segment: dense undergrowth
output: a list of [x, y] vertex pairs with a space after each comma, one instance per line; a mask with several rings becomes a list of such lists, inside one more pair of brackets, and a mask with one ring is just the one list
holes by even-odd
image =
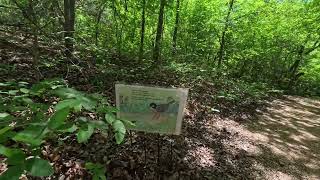
[[[50, 176], [55, 172], [47, 160], [42, 159], [43, 154], [42, 151], [44, 144], [51, 141], [58, 142], [60, 146], [64, 144], [64, 139], [69, 136], [75, 135], [78, 143], [83, 143], [87, 142], [96, 130], [107, 136], [113, 134], [118, 145], [123, 141], [126, 130], [124, 124], [131, 122], [123, 120], [118, 120], [115, 116], [116, 109], [109, 104], [106, 98], [98, 94], [86, 94], [67, 87], [63, 81], [55, 80], [47, 80], [31, 85], [26, 82], [4, 82], [0, 84], [1, 89], [0, 94], [0, 122], [1, 120], [0, 129], [0, 154], [6, 157], [7, 170], [1, 174], [0, 179], [17, 179], [23, 174], [34, 176]], [[88, 170], [93, 172], [93, 177], [97, 179], [101, 178], [105, 180], [105, 170], [98, 164], [88, 162], [86, 166]]]

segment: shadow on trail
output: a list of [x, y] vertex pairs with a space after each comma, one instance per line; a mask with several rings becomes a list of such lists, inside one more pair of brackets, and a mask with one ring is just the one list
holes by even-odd
[[235, 147], [229, 144], [237, 134], [231, 131], [228, 127], [216, 126], [221, 122], [234, 122], [234, 121], [222, 119], [215, 115], [208, 113], [205, 107], [196, 100], [191, 100], [188, 106], [186, 116], [184, 120], [182, 134], [179, 136], [160, 136], [153, 134], [133, 133], [133, 144], [129, 143], [130, 138], [127, 138], [127, 142], [113, 152], [117, 152], [116, 157], [112, 160], [124, 162], [125, 166], [112, 168], [110, 177], [113, 179], [180, 179], [186, 180], [203, 179], [254, 179], [259, 175], [254, 166], [255, 161], [247, 152], [240, 148]]
[[269, 171], [269, 174], [275, 173], [280, 178], [316, 179], [320, 179], [320, 102], [306, 98], [288, 96], [281, 100], [274, 100], [267, 109], [267, 111], [262, 113], [258, 121], [248, 123], [247, 125], [250, 131], [260, 135], [260, 138], [253, 135], [254, 142], [259, 145], [260, 152], [256, 154], [257, 162]]

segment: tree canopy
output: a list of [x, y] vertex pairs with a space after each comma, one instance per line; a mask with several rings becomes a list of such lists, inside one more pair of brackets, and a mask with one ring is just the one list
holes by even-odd
[[313, 92], [320, 92], [316, 85], [319, 81], [319, 75], [316, 71], [319, 67], [320, 26], [319, 24], [319, 0], [297, 0], [293, 1], [279, 0], [169, 0], [156, 1], [152, 0], [141, 1], [130, 0], [118, 0], [62, 1], [58, 0], [50, 1], [39, 1], [35, 0], [27, 1], [1, 0], [1, 13], [2, 29], [19, 28], [47, 42], [58, 43], [65, 41], [66, 57], [72, 59], [68, 51], [82, 57], [80, 61], [88, 61], [97, 65], [112, 61], [114, 57], [122, 57], [117, 61], [129, 61], [133, 63], [138, 63], [142, 66], [181, 66], [205, 70], [210, 75], [222, 73], [224, 76], [240, 78], [249, 81], [258, 81], [282, 88], [292, 90], [296, 86], [308, 84]]

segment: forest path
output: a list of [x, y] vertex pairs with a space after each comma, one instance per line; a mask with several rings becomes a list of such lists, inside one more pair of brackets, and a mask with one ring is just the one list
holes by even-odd
[[230, 150], [237, 154], [242, 151], [246, 154], [245, 157], [250, 163], [250, 168], [253, 174], [251, 174], [253, 178], [272, 179], [320, 179], [320, 101], [307, 98], [292, 96], [286, 96], [283, 98], [268, 102], [267, 108], [258, 112], [259, 115], [252, 121], [240, 124], [234, 121], [225, 121], [227, 122], [218, 121], [217, 124], [232, 134], [230, 140], [226, 140], [225, 147], [229, 146]]

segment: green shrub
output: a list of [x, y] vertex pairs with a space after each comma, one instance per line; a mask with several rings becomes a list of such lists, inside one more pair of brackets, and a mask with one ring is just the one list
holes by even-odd
[[[77, 138], [78, 143], [83, 143], [87, 142], [96, 129], [106, 133], [113, 131], [117, 144], [120, 144], [124, 139], [126, 131], [124, 123], [131, 123], [117, 119], [115, 115], [116, 109], [110, 105], [105, 97], [99, 94], [87, 94], [68, 87], [62, 80], [47, 80], [34, 85], [30, 87], [28, 83], [24, 82], [15, 83], [11, 82], [0, 83], [1, 90], [0, 95], [0, 154], [6, 157], [5, 163], [8, 165], [8, 169], [4, 172], [0, 179], [17, 179], [25, 172], [33, 176], [49, 176], [55, 173], [47, 160], [41, 159], [40, 154], [41, 145], [48, 139], [57, 139], [57, 137], [69, 134], [75, 134]], [[94, 119], [88, 117], [88, 114], [94, 114]]]

